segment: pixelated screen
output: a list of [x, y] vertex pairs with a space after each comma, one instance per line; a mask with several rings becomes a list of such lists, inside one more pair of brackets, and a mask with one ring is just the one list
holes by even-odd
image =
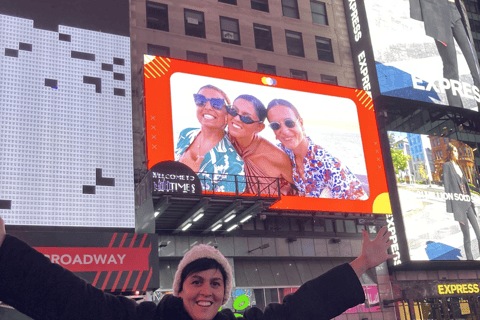
[[100, 6], [79, 9], [77, 1], [49, 1], [43, 2], [18, 0], [7, 5], [4, 1], [0, 6], [0, 132], [0, 214], [10, 225], [108, 227], [134, 228], [134, 209], [130, 53], [130, 40], [128, 34], [128, 1], [109, 1], [113, 11], [118, 10], [127, 14], [117, 16], [117, 21], [109, 26], [108, 19], [98, 23], [98, 17], [106, 7]]
[[[261, 74], [160, 57], [145, 56], [145, 73], [147, 148], [148, 164], [149, 168], [163, 161], [175, 160], [187, 165], [199, 176], [204, 193], [275, 196], [282, 195], [280, 200], [270, 208], [388, 213], [390, 209], [386, 184], [379, 144], [373, 105], [368, 95], [364, 91], [278, 77], [266, 77]], [[296, 161], [296, 154], [302, 154], [302, 160]]]
[[[388, 132], [393, 162], [395, 170], [402, 215], [404, 223], [410, 258], [412, 261], [431, 260], [479, 260], [479, 245], [480, 233], [477, 215], [480, 206], [479, 177], [475, 167], [473, 149], [466, 144], [449, 138], [391, 131], [393, 132]], [[456, 156], [452, 153], [455, 148]]]
[[381, 94], [389, 96], [398, 97], [444, 105], [448, 105], [478, 111], [477, 105], [480, 101], [480, 74], [477, 56], [474, 46], [469, 22], [463, 0], [454, 1], [404, 0], [391, 1], [387, 7], [382, 0], [369, 0], [364, 3], [368, 20], [368, 24]]

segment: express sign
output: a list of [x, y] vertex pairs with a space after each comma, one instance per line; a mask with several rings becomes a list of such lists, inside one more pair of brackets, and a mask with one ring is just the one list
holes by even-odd
[[438, 284], [437, 287], [438, 290], [438, 294], [442, 295], [457, 294], [467, 294], [478, 293], [480, 292], [479, 285], [480, 284], [474, 283], [464, 283], [462, 284]]

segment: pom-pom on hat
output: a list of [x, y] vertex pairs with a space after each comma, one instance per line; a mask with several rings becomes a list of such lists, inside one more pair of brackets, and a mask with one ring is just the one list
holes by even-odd
[[178, 297], [181, 290], [181, 278], [182, 272], [187, 265], [196, 260], [203, 258], [209, 258], [214, 260], [218, 262], [224, 269], [226, 274], [224, 295], [222, 305], [226, 303], [229, 299], [233, 285], [233, 280], [232, 269], [228, 261], [221, 252], [212, 246], [203, 244], [199, 244], [190, 249], [184, 256], [180, 262], [176, 271], [174, 280], [173, 285], [173, 295]]

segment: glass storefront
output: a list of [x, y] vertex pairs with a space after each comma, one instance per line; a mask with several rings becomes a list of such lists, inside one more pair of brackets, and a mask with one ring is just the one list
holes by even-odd
[[480, 319], [480, 296], [470, 296], [466, 297], [449, 297], [435, 298], [413, 299], [400, 301], [396, 304], [396, 308], [397, 319], [404, 320], [476, 320]]

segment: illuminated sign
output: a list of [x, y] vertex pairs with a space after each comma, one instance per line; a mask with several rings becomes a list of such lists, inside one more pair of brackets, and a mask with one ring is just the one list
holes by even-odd
[[[406, 0], [398, 0], [385, 7], [383, 0], [356, 1], [352, 0], [344, 0], [345, 9], [350, 36], [350, 41], [354, 57], [360, 57], [359, 52], [365, 52], [362, 62], [371, 71], [369, 77], [372, 82], [373, 97], [376, 98], [380, 95], [410, 99], [442, 105], [447, 105], [479, 111], [476, 103], [480, 102], [480, 76], [477, 56], [472, 44], [473, 40], [467, 14], [463, 0], [452, 1]], [[357, 70], [357, 84], [363, 87], [364, 76], [360, 76]], [[360, 64], [353, 59], [357, 69]], [[456, 22], [454, 33], [452, 26]]]
[[[364, 91], [280, 77], [268, 78], [261, 74], [160, 57], [145, 56], [146, 130], [148, 169], [165, 161], [178, 161], [190, 167], [198, 176], [202, 185], [203, 193], [276, 196], [280, 193], [282, 198], [270, 207], [278, 209], [372, 213], [391, 213], [390, 204], [373, 103], [368, 94]], [[304, 160], [300, 168], [295, 158], [298, 153]]]
[[153, 234], [87, 232], [58, 232], [53, 237], [51, 232], [36, 232], [12, 231], [13, 235], [25, 242], [50, 259], [51, 263], [56, 263], [73, 272], [82, 279], [103, 290], [113, 291], [143, 291], [158, 288], [159, 284], [158, 257], [158, 236]]
[[438, 294], [442, 295], [459, 294], [467, 294], [478, 293], [480, 292], [479, 285], [480, 284], [474, 283], [465, 283], [461, 284], [437, 284]]
[[393, 215], [387, 215], [387, 220], [386, 218], [388, 231], [391, 232], [390, 240], [393, 240], [392, 244], [390, 248], [391, 252], [397, 256], [393, 258], [393, 264], [395, 265], [399, 265], [402, 263], [400, 250], [395, 222]]
[[[135, 228], [133, 164], [131, 77], [129, 25], [129, 1], [123, 0], [91, 1], [73, 1], [49, 0], [49, 4], [34, 0], [0, 1], [0, 66], [0, 153], [2, 158], [0, 169], [0, 214], [9, 225], [121, 228]], [[107, 13], [117, 19], [102, 19]]]
[[[449, 138], [408, 133], [396, 132], [389, 132], [390, 149], [395, 170], [401, 212], [394, 212], [394, 216], [387, 216], [387, 225], [392, 234], [392, 251], [399, 255], [400, 244], [404, 243], [408, 248], [408, 256], [397, 257], [399, 263], [394, 260], [395, 265], [408, 260], [413, 261], [441, 261], [476, 260], [480, 257], [476, 240], [470, 238], [480, 239], [478, 224], [475, 214], [480, 203], [480, 197], [478, 193], [479, 182], [472, 148], [466, 144]], [[401, 221], [402, 229], [396, 226]]]

